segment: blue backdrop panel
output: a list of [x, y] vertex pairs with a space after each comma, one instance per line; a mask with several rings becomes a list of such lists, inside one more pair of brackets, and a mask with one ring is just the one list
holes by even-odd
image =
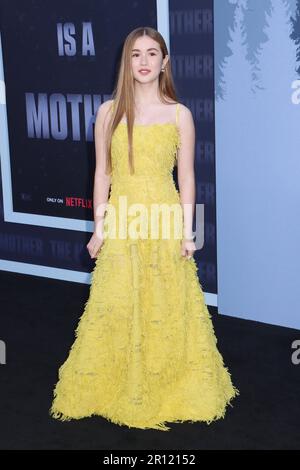
[[295, 0], [223, 0], [214, 2], [215, 36], [216, 140], [217, 228], [218, 258], [218, 305], [220, 313], [296, 328], [300, 328], [299, 301], [299, 252], [300, 226], [298, 217], [300, 197], [299, 123], [300, 113], [299, 49], [300, 29], [300, 2]]

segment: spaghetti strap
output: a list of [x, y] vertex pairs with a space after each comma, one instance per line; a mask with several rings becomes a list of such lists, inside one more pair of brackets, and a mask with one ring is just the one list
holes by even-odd
[[179, 103], [177, 103], [176, 106], [176, 125], [178, 125], [178, 121], [179, 109]]

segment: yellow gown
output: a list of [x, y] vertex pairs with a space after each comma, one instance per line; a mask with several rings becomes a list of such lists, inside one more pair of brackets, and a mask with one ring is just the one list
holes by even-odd
[[[53, 392], [54, 398], [49, 412], [52, 417], [63, 421], [99, 415], [114, 423], [132, 428], [170, 430], [165, 422], [202, 421], [208, 423], [225, 416], [226, 405], [240, 392], [232, 384], [230, 374], [217, 347], [217, 342], [209, 311], [206, 306], [194, 258], [186, 259], [180, 253], [181, 240], [174, 237], [164, 238], [161, 233], [158, 238], [107, 237], [96, 259], [89, 296], [75, 332], [75, 340], [64, 363], [59, 369], [59, 379]], [[120, 212], [120, 196], [125, 197], [127, 207], [138, 202], [149, 208], [152, 203], [180, 204], [180, 197], [173, 180], [172, 173], [176, 160], [176, 151], [180, 144], [178, 125], [178, 103], [176, 109], [176, 122], [160, 123], [147, 125], [135, 124], [133, 131], [133, 143], [135, 174], [130, 176], [128, 164], [127, 124], [121, 121], [115, 131], [112, 140], [112, 166], [111, 191], [108, 201]], [[126, 228], [137, 217], [136, 213], [128, 216]], [[122, 224], [119, 220], [116, 225], [118, 231]], [[171, 217], [171, 228], [175, 219]]]

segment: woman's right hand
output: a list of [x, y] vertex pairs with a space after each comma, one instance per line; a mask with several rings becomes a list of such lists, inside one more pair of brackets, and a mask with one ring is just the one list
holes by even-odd
[[97, 235], [98, 234], [94, 232], [88, 244], [87, 243], [87, 248], [89, 252], [91, 258], [96, 258], [98, 254], [98, 252], [101, 248], [103, 244], [104, 240], [103, 238]]

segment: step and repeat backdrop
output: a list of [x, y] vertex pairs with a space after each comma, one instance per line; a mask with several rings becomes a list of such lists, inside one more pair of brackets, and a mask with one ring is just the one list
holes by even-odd
[[300, 0], [187, 0], [109, 1], [89, 0], [85, 2], [31, 1], [12, 0], [0, 3], [0, 140], [2, 193], [0, 231], [0, 269], [78, 282], [89, 283], [94, 261], [90, 259], [86, 247], [93, 230], [93, 180], [95, 165], [94, 126], [97, 109], [102, 102], [110, 98], [115, 83], [122, 45], [129, 32], [139, 26], [150, 25], [161, 32], [168, 46], [179, 101], [189, 107], [193, 114], [196, 127], [196, 144], [195, 159], [197, 207], [202, 225], [204, 244], [194, 253], [208, 305], [218, 305], [219, 313], [292, 327], [300, 328], [297, 299], [300, 258], [299, 254], [300, 225], [298, 219], [300, 198], [299, 129], [300, 77]]
[[[90, 0], [79, 2], [50, 0], [41, 2], [13, 0], [0, 3], [1, 50], [1, 154], [2, 210], [0, 226], [0, 243], [1, 269], [79, 282], [89, 283], [94, 261], [90, 259], [86, 247], [93, 230], [93, 180], [95, 165], [94, 126], [97, 109], [102, 102], [110, 98], [116, 79], [123, 41], [132, 29], [145, 25], [158, 29], [164, 37], [171, 54], [171, 62], [179, 100], [190, 108], [194, 116], [197, 134], [195, 167], [198, 205], [204, 207], [204, 243], [195, 255], [208, 303], [216, 303], [217, 284], [216, 251], [214, 141], [213, 11], [213, 0], [164, 1], [123, 1]], [[176, 170], [174, 176], [177, 185]]]

